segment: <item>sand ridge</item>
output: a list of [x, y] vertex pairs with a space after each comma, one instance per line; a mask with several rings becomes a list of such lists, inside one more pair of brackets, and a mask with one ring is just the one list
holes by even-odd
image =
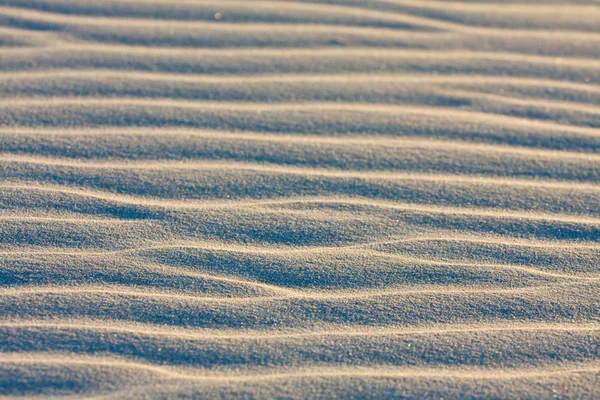
[[0, 398], [165, 398], [445, 398], [597, 398], [600, 361], [600, 5], [592, 0], [555, 1], [319, 0], [0, 0]]

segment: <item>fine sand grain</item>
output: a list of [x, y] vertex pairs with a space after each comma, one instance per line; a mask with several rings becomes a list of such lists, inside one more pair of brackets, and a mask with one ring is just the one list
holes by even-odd
[[199, 398], [431, 398], [600, 399], [600, 3], [595, 0], [451, 1], [419, 0], [0, 0], [0, 398], [144, 399]]

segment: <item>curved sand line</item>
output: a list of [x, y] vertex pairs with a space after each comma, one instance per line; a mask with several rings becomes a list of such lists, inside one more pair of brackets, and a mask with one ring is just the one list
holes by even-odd
[[291, 112], [308, 111], [320, 113], [331, 111], [394, 114], [402, 114], [435, 117], [445, 116], [473, 122], [478, 121], [498, 124], [502, 126], [545, 129], [593, 137], [600, 137], [599, 129], [564, 124], [560, 124], [503, 115], [461, 110], [455, 108], [441, 107], [424, 107], [401, 105], [361, 103], [315, 102], [291, 103], [252, 103], [212, 101], [193, 101], [166, 99], [128, 98], [113, 99], [109, 98], [77, 97], [53, 98], [28, 98], [0, 99], [0, 108], [6, 110], [24, 108], [31, 112], [37, 108], [46, 109], [56, 108], [57, 112], [68, 107], [83, 108], [117, 108], [122, 111], [124, 107], [139, 108], [176, 108], [194, 110], [218, 111], [267, 112]]
[[[462, 22], [451, 22], [442, 18], [426, 17], [397, 9], [388, 9], [384, 11], [375, 10], [354, 4], [349, 5], [341, 4], [323, 4], [316, 1], [306, 2], [287, 1], [275, 3], [268, 1], [253, 1], [253, 8], [247, 8], [247, 3], [233, 0], [204, 0], [197, 4], [203, 7], [220, 7], [225, 10], [244, 11], [249, 14], [272, 11], [283, 12], [288, 15], [305, 15], [309, 12], [311, 16], [359, 17], [367, 20], [396, 22], [435, 29], [469, 33], [478, 33], [485, 32], [485, 27], [480, 27]], [[534, 6], [514, 4], [507, 5], [497, 4], [485, 4], [452, 2], [452, 4], [436, 1], [416, 2], [412, 0], [381, 0], [380, 3], [440, 11], [449, 11], [469, 14], [480, 12], [486, 14], [491, 12], [505, 14], [511, 14], [512, 18], [521, 16], [534, 17], [557, 14], [563, 18], [567, 16], [575, 18], [584, 16], [588, 18], [599, 13], [596, 7], [579, 5], [575, 7], [569, 7], [562, 5], [538, 5]], [[486, 28], [490, 31], [506, 35], [510, 34], [513, 29]], [[142, 5], [159, 5], [165, 1], [144, 2], [132, 1]], [[46, 13], [53, 17], [58, 18], [66, 15], [61, 13]], [[91, 17], [80, 14], [73, 17], [83, 19]], [[17, 8], [24, 11], [33, 11], [27, 8]], [[117, 19], [119, 15], [112, 15], [111, 19]], [[191, 4], [185, 1], [181, 4]]]
[[[579, 249], [600, 250], [600, 243], [561, 241], [553, 241], [533, 239], [512, 238], [460, 235], [449, 232], [445, 234], [424, 234], [417, 236], [373, 241], [341, 246], [289, 246], [257, 245], [229, 242], [195, 240], [152, 243], [137, 247], [114, 250], [94, 251], [94, 249], [81, 249], [69, 250], [69, 248], [51, 247], [35, 247], [1, 251], [2, 255], [38, 254], [43, 255], [85, 255], [90, 256], [94, 255], [117, 254], [158, 249], [182, 249], [186, 248], [246, 253], [255, 254], [282, 255], [334, 253], [352, 254], [352, 250], [368, 249], [370, 247], [393, 244], [425, 242], [452, 242], [515, 247], [524, 247], [544, 249], [566, 249], [575, 250]], [[391, 253], [379, 251], [382, 255]]]
[[[181, 20], [115, 17], [115, 16], [108, 17], [59, 13], [12, 6], [0, 6], [0, 15], [13, 17], [22, 20], [51, 23], [58, 25], [132, 27], [149, 27], [156, 28], [181, 26]], [[330, 14], [328, 7], [336, 7], [338, 12], [343, 8], [347, 15], [356, 16], [375, 21], [398, 22], [411, 25], [438, 29], [442, 26], [450, 26], [454, 25], [443, 21], [406, 15], [369, 10], [362, 8], [358, 9], [351, 7], [326, 6], [314, 3], [310, 7], [310, 11], [318, 22], [319, 11], [325, 11], [325, 15]], [[286, 26], [307, 26], [323, 27], [330, 29], [339, 28], [342, 32], [348, 28], [354, 29], [358, 32], [364, 29], [369, 30], [395, 31], [389, 28], [374, 27], [350, 24], [340, 24], [330, 25], [307, 22], [300, 24], [288, 23], [275, 21], [268, 23], [218, 22], [207, 20], [190, 20], [185, 23], [186, 28], [206, 27], [208, 25], [240, 26], [241, 29]], [[281, 3], [274, 6], [271, 1], [252, 1], [253, 7], [247, 10], [253, 13], [260, 9], [267, 11], [274, 10], [280, 12], [285, 10]], [[225, 7], [235, 4], [242, 7], [247, 6], [247, 2], [237, 2], [229, 0], [218, 1], [218, 6]], [[282, 4], [296, 6], [304, 4], [287, 2]], [[335, 13], [337, 18], [343, 14]]]
[[[271, 57], [277, 58], [292, 57], [313, 57], [317, 59], [330, 59], [351, 60], [362, 57], [396, 59], [464, 61], [468, 60], [475, 61], [481, 60], [539, 65], [588, 69], [594, 71], [600, 69], [600, 60], [588, 58], [560, 57], [528, 54], [512, 52], [497, 52], [454, 50], [430, 50], [396, 49], [365, 47], [325, 48], [285, 48], [267, 47], [245, 48], [197, 48], [193, 49], [180, 47], [153, 47], [128, 45], [87, 43], [83, 44], [73, 43], [65, 43], [60, 45], [60, 50], [72, 54], [80, 53], [84, 56], [89, 53], [108, 53], [151, 56], [224, 57], [242, 57], [247, 56], [260, 57], [264, 59]], [[59, 54], [56, 48], [29, 49], [25, 48], [4, 48], [0, 50], [0, 55], [25, 55], [29, 54], [34, 56]]]
[[[314, 3], [310, 4], [295, 2], [274, 3], [270, 1], [263, 1], [257, 0], [252, 2], [252, 6], [248, 8], [248, 3], [231, 0], [220, 0], [212, 3], [223, 8], [234, 8], [239, 11], [246, 9], [253, 13], [259, 12], [280, 11], [288, 12], [292, 15], [296, 12], [309, 12], [312, 17], [323, 15], [327, 16], [360, 18], [361, 20], [380, 21], [391, 23], [407, 24], [412, 26], [439, 30], [458, 29], [460, 25], [433, 19], [414, 16], [409, 14], [391, 13], [349, 6], [327, 5]], [[27, 18], [33, 18], [49, 22], [66, 21], [73, 23], [77, 20], [89, 21], [99, 17], [77, 16], [72, 17], [63, 14], [38, 11], [24, 8], [3, 7], [1, 13]], [[209, 6], [212, 2], [204, 2], [203, 6]], [[111, 17], [109, 22], [114, 23], [115, 18]]]
[[600, 106], [588, 105], [581, 103], [547, 100], [532, 98], [513, 98], [506, 96], [474, 92], [475, 91], [455, 90], [450, 91], [448, 90], [444, 92], [448, 95], [463, 95], [476, 100], [484, 100], [507, 104], [513, 105], [524, 106], [539, 108], [543, 108], [546, 110], [562, 110], [593, 114], [600, 114]]
[[[370, 289], [347, 291], [331, 291], [301, 290], [257, 283], [255, 287], [275, 288], [282, 294], [278, 296], [228, 297], [209, 297], [151, 290], [142, 290], [135, 287], [112, 286], [107, 287], [89, 286], [76, 287], [64, 286], [40, 286], [34, 287], [30, 286], [4, 289], [0, 289], [0, 297], [13, 297], [20, 298], [47, 294], [61, 296], [94, 294], [98, 295], [166, 299], [198, 303], [219, 304], [244, 304], [282, 302], [294, 300], [321, 301], [370, 300], [383, 297], [413, 296], [451, 296], [488, 295], [524, 295], [538, 293], [551, 295], [553, 289], [581, 285], [585, 281], [595, 282], [600, 281], [599, 277], [581, 280], [583, 282], [577, 282], [515, 288], [476, 288], [433, 285], [433, 288]], [[242, 281], [251, 285], [251, 281]]]
[[[210, 274], [162, 264], [150, 263], [145, 263], [141, 269], [143, 271], [149, 271], [162, 274], [171, 277], [183, 277], [199, 279], [231, 285], [238, 285], [249, 288], [281, 295], [286, 296], [296, 295], [297, 291], [295, 289], [274, 285], [253, 280], [249, 280], [233, 276]], [[161, 297], [172, 297], [168, 292]], [[10, 254], [6, 253], [1, 255], [9, 256]], [[103, 289], [98, 289], [100, 294]], [[90, 293], [93, 293], [95, 289], [92, 289]]]
[[[581, 14], [600, 13], [595, 6], [587, 4], [578, 4], [574, 7], [570, 5], [549, 2], [543, 3], [526, 3], [522, 4], [513, 2], [505, 3], [489, 3], [454, 1], [450, 2], [430, 0], [375, 0], [375, 2], [410, 6], [420, 6], [420, 8], [457, 10], [463, 12], [486, 11], [523, 13], [529, 13], [539, 17], [539, 11], [554, 12], [565, 14]], [[285, 0], [281, 2], [271, 1], [282, 8], [303, 9], [312, 10], [315, 5], [318, 11], [333, 8], [336, 12], [342, 8], [348, 8], [351, 12], [365, 9], [354, 4], [349, 5], [321, 3], [316, 0], [299, 2], [292, 0]], [[148, 6], [152, 7], [163, 4], [172, 4], [189, 5], [189, 0], [129, 0], [130, 5]], [[221, 0], [195, 0], [191, 5], [198, 5], [204, 7], [221, 4], [244, 5], [244, 1], [236, 0], [230, 0], [221, 2]], [[82, 4], [95, 4], [94, 0], [78, 0]], [[106, 0], [103, 4], [111, 5], [118, 2], [118, 0]], [[267, 1], [262, 1], [265, 7], [275, 8]], [[49, 2], [46, 0], [43, 4]]]
[[82, 217], [80, 218], [74, 218], [63, 216], [58, 216], [54, 217], [44, 216], [18, 215], [0, 215], [0, 222], [46, 222], [72, 224], [139, 224], [139, 221], [135, 220], [113, 219], [99, 219]]
[[[573, 40], [600, 40], [600, 34], [588, 31], [542, 30], [506, 29], [474, 26], [397, 12], [383, 12], [360, 8], [360, 17], [404, 24], [422, 29], [432, 30], [436, 32], [447, 32], [469, 34], [516, 37], [540, 37], [545, 38], [552, 35]], [[105, 17], [73, 15], [13, 7], [0, 6], [0, 15], [25, 20], [60, 25], [88, 26], [106, 28], [112, 27], [121, 28], [166, 28], [180, 26], [181, 22], [177, 20]], [[256, 30], [281, 29], [285, 31], [296, 29], [300, 27], [308, 28], [317, 31], [333, 31], [339, 34], [347, 33], [362, 34], [378, 34], [399, 36], [403, 34], [396, 29], [347, 25], [325, 25], [317, 24], [311, 25], [306, 23], [298, 25], [278, 22], [254, 24], [199, 21], [187, 21], [186, 29], [208, 28], [212, 26], [218, 29], [234, 29], [251, 32]], [[253, 1], [252, 13], [259, 9], [267, 11], [272, 10], [270, 2]], [[240, 6], [247, 6], [244, 2], [233, 2], [225, 0], [217, 4], [221, 7], [226, 7], [232, 3], [236, 3]], [[311, 3], [311, 12], [317, 11], [323, 5], [316, 3]], [[288, 6], [301, 6], [305, 3], [284, 2]], [[344, 11], [357, 11], [354, 7], [343, 6]], [[280, 3], [276, 11], [282, 12]], [[336, 12], [342, 11], [341, 6]]]
[[554, 12], [562, 14], [576, 14], [574, 16], [588, 14], [597, 14], [600, 18], [600, 11], [596, 6], [578, 4], [576, 8], [571, 5], [558, 3], [554, 4], [524, 4], [513, 2], [502, 3], [498, 2], [489, 3], [473, 2], [424, 0], [375, 0], [376, 2], [408, 6], [426, 9], [463, 12], [486, 12], [520, 14], [527, 13], [537, 17], [542, 12]]
[[538, 323], [516, 323], [508, 325], [498, 324], [484, 324], [460, 326], [454, 326], [398, 327], [379, 327], [367, 328], [363, 326], [347, 327], [342, 328], [335, 326], [326, 329], [306, 331], [258, 331], [194, 329], [133, 323], [124, 323], [120, 321], [111, 321], [108, 325], [105, 321], [71, 320], [49, 321], [45, 320], [29, 321], [0, 321], [0, 328], [31, 329], [98, 331], [105, 332], [141, 335], [153, 337], [169, 337], [177, 339], [182, 339], [202, 341], [211, 341], [226, 340], [230, 341], [271, 340], [277, 340], [330, 337], [427, 336], [431, 335], [440, 336], [460, 334], [475, 334], [480, 335], [498, 333], [529, 332], [600, 332], [600, 324]]
[[20, 163], [47, 166], [71, 167], [91, 169], [140, 170], [207, 170], [230, 171], [248, 171], [272, 174], [284, 174], [306, 176], [315, 176], [331, 178], [397, 181], [422, 181], [482, 185], [502, 185], [532, 188], [536, 187], [588, 191], [600, 191], [600, 185], [595, 184], [566, 181], [555, 181], [484, 176], [434, 174], [423, 174], [408, 172], [325, 169], [306, 167], [293, 167], [275, 164], [241, 162], [229, 160], [225, 161], [196, 160], [176, 161], [159, 160], [143, 161], [82, 161], [70, 159], [62, 159], [5, 154], [0, 154], [0, 162]]
[[486, 380], [517, 380], [600, 372], [600, 366], [594, 365], [581, 365], [558, 368], [532, 369], [534, 368], [509, 370], [503, 369], [492, 369], [486, 370], [470, 368], [451, 370], [446, 369], [402, 368], [387, 366], [383, 368], [351, 367], [321, 368], [303, 371], [270, 373], [262, 373], [255, 375], [246, 374], [226, 375], [200, 371], [187, 372], [173, 367], [155, 365], [115, 358], [79, 356], [75, 358], [69, 355], [36, 353], [1, 353], [2, 363], [20, 364], [22, 365], [41, 364], [57, 366], [88, 366], [138, 370], [163, 376], [169, 379], [187, 380], [227, 384], [235, 382], [253, 382], [279, 380], [321, 378], [367, 378], [426, 379], [430, 378], [443, 379]]
[[[338, 254], [354, 256], [384, 258], [397, 261], [402, 263], [419, 264], [434, 266], [446, 266], [487, 270], [502, 270], [519, 272], [537, 276], [563, 279], [589, 281], [599, 281], [600, 277], [581, 274], [568, 274], [552, 272], [526, 266], [519, 265], [479, 262], [460, 262], [449, 260], [439, 260], [409, 256], [381, 251], [366, 249], [371, 244], [352, 246], [285, 249], [281, 248], [250, 246], [238, 246], [227, 244], [221, 244], [213, 242], [195, 243], [184, 243], [161, 244], [116, 250], [101, 251], [79, 250], [72, 251], [66, 250], [34, 250], [30, 251], [24, 250], [0, 251], [0, 255], [7, 257], [31, 256], [40, 255], [57, 255], [83, 257], [100, 257], [127, 254], [134, 254], [147, 251], [177, 249], [197, 249], [211, 251], [268, 255], [293, 256], [301, 257], [306, 254]], [[184, 272], [183, 275], [219, 280], [226, 282], [256, 285], [254, 282], [238, 280], [195, 272]], [[281, 288], [262, 283], [264, 289], [279, 290]]]
[[[344, 204], [398, 210], [420, 213], [429, 213], [451, 215], [486, 217], [500, 219], [524, 219], [534, 221], [559, 222], [590, 225], [600, 225], [600, 218], [561, 214], [555, 214], [508, 210], [446, 206], [435, 206], [413, 203], [404, 203], [362, 198], [338, 197], [314, 197], [286, 198], [263, 200], [225, 200], [213, 201], [162, 199], [116, 194], [87, 189], [75, 189], [57, 186], [47, 186], [9, 183], [0, 185], [0, 189], [37, 191], [49, 193], [60, 193], [73, 195], [86, 198], [92, 198], [125, 204], [176, 210], [230, 209], [301, 204], [322, 204], [327, 205]], [[262, 209], [262, 211], [278, 212], [276, 210]]]
[[348, 86], [357, 83], [379, 84], [393, 82], [446, 84], [471, 86], [476, 84], [485, 85], [489, 84], [544, 88], [550, 87], [554, 88], [593, 93], [600, 93], [600, 85], [592, 83], [583, 83], [550, 79], [510, 76], [479, 75], [475, 76], [454, 74], [450, 75], [438, 74], [434, 75], [413, 73], [409, 74], [404, 73], [392, 74], [383, 72], [370, 74], [352, 73], [340, 73], [336, 74], [326, 73], [300, 74], [294, 73], [268, 75], [213, 75], [154, 72], [139, 70], [81, 69], [48, 69], [44, 70], [0, 72], [0, 80], [8, 80], [14, 82], [66, 78], [89, 79], [93, 80], [116, 79], [131, 81], [140, 80], [144, 81], [225, 84], [282, 83], [343, 83]]
[[[294, 144], [307, 145], [327, 145], [343, 147], [383, 147], [429, 149], [444, 150], [458, 153], [462, 151], [482, 153], [493, 155], [498, 154], [505, 154], [533, 158], [565, 160], [600, 161], [600, 154], [562, 150], [556, 150], [499, 144], [495, 145], [461, 140], [443, 140], [431, 138], [426, 138], [395, 136], [358, 136], [354, 135], [340, 136], [307, 135], [291, 134], [274, 134], [245, 131], [223, 131], [207, 129], [181, 128], [92, 127], [83, 129], [65, 128], [27, 128], [23, 127], [5, 128], [0, 128], [0, 136], [20, 136], [24, 138], [35, 136], [74, 136], [89, 137], [110, 135], [115, 136], [138, 136], [151, 138], [157, 136], [188, 136], [209, 139], [213, 141], [247, 141], [275, 143], [285, 145]], [[25, 160], [27, 156], [8, 153], [0, 153], [0, 157], [20, 157]], [[451, 179], [452, 175], [438, 174], [446, 179]], [[29, 159], [48, 159], [48, 157], [40, 157], [34, 158], [30, 156]], [[469, 178], [468, 174], [458, 176]], [[418, 176], [423, 174], [413, 173]], [[192, 159], [185, 161], [196, 161]]]

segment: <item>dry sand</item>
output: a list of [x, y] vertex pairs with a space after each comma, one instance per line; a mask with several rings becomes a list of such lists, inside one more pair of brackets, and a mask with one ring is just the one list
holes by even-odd
[[67, 398], [521, 398], [600, 399], [600, 3], [594, 0], [505, 2], [405, 0], [0, 0], [0, 397]]

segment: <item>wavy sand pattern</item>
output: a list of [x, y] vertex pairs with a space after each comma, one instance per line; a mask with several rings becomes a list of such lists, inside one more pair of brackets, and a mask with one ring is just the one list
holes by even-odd
[[521, 398], [600, 398], [600, 3], [594, 0], [545, 1], [329, 0], [0, 0], [0, 398]]

